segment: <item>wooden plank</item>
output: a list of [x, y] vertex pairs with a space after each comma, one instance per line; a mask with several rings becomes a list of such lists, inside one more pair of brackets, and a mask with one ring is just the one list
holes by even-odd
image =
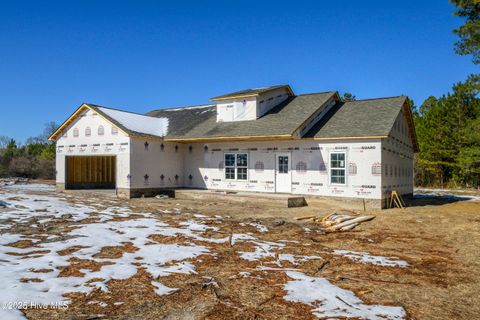
[[116, 186], [116, 157], [114, 157], [116, 156], [112, 157], [112, 163], [113, 161], [112, 168], [112, 180], [115, 186]]
[[101, 183], [102, 181], [102, 160], [101, 156], [97, 157], [96, 156], [97, 170], [97, 183]]
[[84, 164], [83, 168], [84, 172], [83, 173], [84, 178], [84, 182], [89, 182], [88, 174], [88, 170], [89, 164], [88, 166], [89, 161], [89, 157], [84, 157]]
[[114, 157], [109, 157], [109, 181], [110, 183], [114, 183], [114, 172], [113, 174], [114, 166]]
[[94, 183], [96, 183], [97, 179], [96, 176], [97, 178], [97, 170], [96, 157], [92, 158], [92, 174], [93, 174], [91, 182]]
[[108, 182], [107, 171], [107, 157], [103, 156], [102, 159], [102, 171], [103, 183], [107, 183]]
[[107, 169], [106, 171], [107, 165], [107, 157], [103, 156], [102, 159], [102, 182], [104, 183], [108, 182], [107, 175]]
[[105, 183], [108, 183], [109, 181], [109, 158], [107, 155], [104, 160], [104, 166], [103, 170], [104, 168]]
[[95, 182], [101, 183], [102, 181], [102, 170], [101, 172], [102, 158], [100, 157], [95, 158], [97, 159], [97, 181]]
[[86, 158], [84, 157], [80, 157], [81, 166], [80, 171], [81, 183], [83, 183], [87, 181], [86, 176]]
[[92, 174], [91, 169], [92, 171], [92, 164], [91, 166], [92, 160], [92, 158], [90, 157], [87, 158], [86, 173], [87, 181], [90, 182], [91, 182], [91, 178]]
[[66, 167], [67, 177], [67, 186], [71, 186], [72, 180], [72, 169], [73, 165], [72, 162], [72, 158], [67, 156], [66, 159], [66, 163], [67, 169]]
[[105, 157], [105, 164], [104, 168], [105, 174], [105, 182], [108, 183], [109, 181], [109, 157]]
[[314, 215], [308, 215], [310, 216], [305, 216], [295, 217], [294, 219], [298, 221], [300, 220], [304, 220], [316, 218], [316, 216]]
[[72, 183], [75, 184], [78, 180], [78, 157], [74, 157], [72, 158], [73, 160], [74, 165], [73, 174], [73, 179]]

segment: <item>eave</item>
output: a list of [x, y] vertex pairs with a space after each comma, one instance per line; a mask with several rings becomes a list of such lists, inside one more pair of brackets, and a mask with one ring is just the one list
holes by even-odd
[[164, 138], [164, 142], [176, 142], [183, 143], [194, 142], [192, 143], [201, 142], [219, 142], [242, 141], [269, 141], [290, 140], [294, 140], [293, 136], [289, 134], [283, 135], [274, 135], [252, 136], [246, 136], [224, 137], [210, 137], [188, 138], [175, 137], [169, 138]]

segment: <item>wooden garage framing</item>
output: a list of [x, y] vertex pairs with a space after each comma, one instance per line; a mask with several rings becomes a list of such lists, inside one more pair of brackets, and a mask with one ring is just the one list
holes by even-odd
[[66, 185], [66, 189], [116, 189], [116, 156], [67, 156], [65, 160]]

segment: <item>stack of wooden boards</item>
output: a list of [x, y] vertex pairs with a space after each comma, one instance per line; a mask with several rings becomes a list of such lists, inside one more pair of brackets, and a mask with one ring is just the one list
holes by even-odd
[[361, 215], [357, 213], [353, 212], [343, 213], [334, 212], [324, 217], [314, 216], [307, 216], [294, 218], [297, 220], [311, 220], [315, 222], [321, 226], [323, 230], [329, 232], [342, 231], [348, 231], [353, 229], [362, 223], [373, 220], [376, 217], [372, 215]]
[[393, 208], [393, 205], [397, 206], [396, 207], [404, 209], [406, 206], [406, 205], [402, 197], [394, 190], [393, 192], [392, 190], [389, 198], [388, 205], [387, 209], [388, 208]]

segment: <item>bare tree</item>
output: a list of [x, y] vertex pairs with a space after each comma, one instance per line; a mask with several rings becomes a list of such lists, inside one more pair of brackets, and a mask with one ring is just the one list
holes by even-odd
[[12, 139], [6, 136], [0, 136], [0, 149], [5, 149], [8, 145], [11, 140]]

